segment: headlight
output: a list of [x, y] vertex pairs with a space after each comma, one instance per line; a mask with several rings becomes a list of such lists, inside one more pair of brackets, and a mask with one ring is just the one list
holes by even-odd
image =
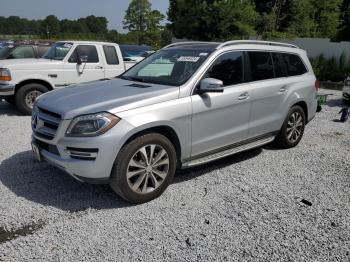
[[73, 137], [89, 137], [98, 136], [103, 134], [116, 125], [121, 119], [110, 113], [103, 112], [89, 115], [84, 115], [74, 118], [70, 124], [66, 132], [66, 136]]
[[0, 81], [10, 81], [12, 80], [10, 70], [6, 68], [0, 68]]

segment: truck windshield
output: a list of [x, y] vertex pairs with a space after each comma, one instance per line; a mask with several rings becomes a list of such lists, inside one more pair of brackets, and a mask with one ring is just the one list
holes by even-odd
[[123, 74], [120, 78], [128, 80], [142, 82], [175, 86], [179, 86], [183, 84], [192, 76], [208, 57], [212, 51], [211, 50], [185, 49], [168, 49], [159, 51], [139, 63]]
[[66, 56], [68, 52], [69, 52], [73, 45], [72, 43], [64, 42], [60, 42], [55, 44], [44, 54], [43, 58], [53, 60], [63, 60]]

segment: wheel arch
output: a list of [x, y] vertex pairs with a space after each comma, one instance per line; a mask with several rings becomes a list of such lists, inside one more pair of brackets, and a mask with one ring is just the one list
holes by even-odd
[[173, 144], [175, 148], [178, 161], [178, 166], [181, 162], [181, 153], [182, 153], [181, 149], [181, 145], [178, 134], [177, 133], [171, 126], [167, 125], [158, 125], [160, 126], [146, 127], [141, 130], [136, 131], [136, 132], [126, 139], [121, 148], [123, 147], [131, 141], [138, 137], [142, 136], [143, 135], [153, 133], [157, 133], [162, 135], [169, 139], [172, 144]]
[[22, 87], [28, 84], [30, 84], [35, 83], [40, 84], [44, 86], [50, 90], [48, 91], [52, 91], [54, 88], [52, 84], [47, 81], [40, 79], [26, 79], [28, 80], [24, 80], [17, 84], [15, 88], [15, 93]]
[[308, 107], [306, 102], [302, 100], [300, 101], [299, 101], [293, 104], [291, 108], [295, 106], [300, 106], [303, 110], [305, 114], [305, 121], [308, 122]]

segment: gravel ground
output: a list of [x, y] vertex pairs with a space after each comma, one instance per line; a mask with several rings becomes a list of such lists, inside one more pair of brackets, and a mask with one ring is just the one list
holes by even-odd
[[0, 261], [26, 261], [30, 260], [49, 261], [155, 261], [164, 260], [175, 261], [212, 260], [249, 261], [350, 261], [350, 121], [344, 124], [336, 121], [341, 103], [339, 91], [328, 91], [333, 93], [323, 111], [307, 126], [304, 138], [298, 147], [288, 150], [278, 150], [269, 146], [230, 157], [199, 168], [178, 172], [174, 182], [161, 197], [149, 203], [137, 206], [129, 205], [116, 196], [108, 186], [96, 186], [79, 183], [57, 169], [43, 163], [34, 162], [30, 150], [30, 118], [19, 116], [15, 109], [4, 102], [0, 103]]

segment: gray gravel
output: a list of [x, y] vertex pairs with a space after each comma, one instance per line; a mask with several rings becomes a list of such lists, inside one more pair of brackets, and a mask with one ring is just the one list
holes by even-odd
[[[30, 260], [53, 261], [155, 261], [164, 260], [175, 261], [212, 260], [267, 261], [350, 261], [350, 122], [345, 124], [334, 121], [339, 118], [340, 92], [328, 91], [336, 95], [331, 96], [328, 104], [307, 127], [304, 138], [299, 146], [290, 150], [277, 150], [268, 146], [227, 158], [199, 168], [178, 172], [174, 182], [159, 199], [139, 206], [129, 205], [116, 196], [108, 186], [96, 186], [79, 183], [60, 171], [44, 163], [40, 164], [34, 161], [30, 152], [30, 118], [19, 116], [15, 109], [4, 102], [0, 103], [0, 261], [26, 261]], [[311, 202], [311, 206], [301, 203], [303, 199]]]

